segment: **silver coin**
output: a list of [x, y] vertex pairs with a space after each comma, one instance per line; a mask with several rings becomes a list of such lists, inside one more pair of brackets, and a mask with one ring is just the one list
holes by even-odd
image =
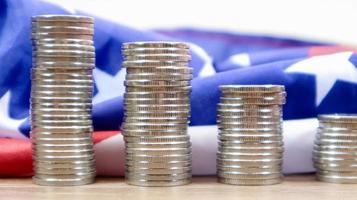
[[34, 34], [41, 33], [59, 33], [74, 34], [93, 35], [94, 33], [93, 27], [91, 26], [77, 26], [71, 25], [73, 26], [66, 25], [62, 25], [56, 24], [48, 25], [42, 24], [40, 25], [36, 23], [32, 23], [32, 33], [36, 33]]
[[169, 111], [170, 112], [161, 111], [157, 113], [155, 113], [150, 111], [132, 112], [128, 111], [124, 113], [124, 117], [135, 118], [133, 117], [144, 118], [165, 118], [165, 117], [170, 120], [171, 119], [181, 119], [186, 118], [184, 119], [189, 119], [190, 115], [190, 113], [189, 111], [179, 112], [181, 111], [177, 112]]
[[95, 168], [85, 168], [85, 167], [74, 169], [76, 168], [50, 168], [38, 167], [34, 167], [34, 171], [35, 170], [37, 174], [41, 174], [56, 175], [60, 174], [65, 175], [83, 175], [95, 173]]
[[226, 172], [233, 171], [231, 172], [235, 171], [239, 172], [240, 171], [246, 173], [263, 172], [263, 171], [272, 172], [281, 173], [282, 169], [282, 165], [278, 164], [269, 164], [253, 166], [249, 166], [236, 164], [232, 165], [223, 165], [219, 163], [217, 165], [217, 169], [219, 169], [221, 171], [228, 171]]
[[124, 139], [127, 142], [153, 142], [151, 143], [160, 142], [189, 142], [190, 140], [190, 136], [188, 135], [179, 135], [175, 136], [149, 136], [151, 137], [143, 136], [125, 136]]
[[34, 164], [37, 165], [39, 165], [47, 167], [51, 167], [56, 168], [54, 167], [63, 168], [80, 167], [88, 167], [93, 166], [94, 163], [95, 165], [95, 161], [93, 158], [92, 160], [78, 161], [50, 161], [34, 160]]
[[336, 123], [340, 122], [345, 123], [357, 123], [357, 115], [355, 114], [326, 114], [322, 115], [319, 115], [318, 117], [319, 121], [324, 122], [329, 122]]
[[176, 80], [178, 81], [172, 80], [152, 80], [148, 79], [146, 80], [142, 79], [139, 79], [135, 80], [125, 80], [124, 84], [125, 86], [138, 87], [183, 87], [190, 86], [190, 81], [188, 81], [182, 80], [183, 81]]
[[69, 61], [63, 61], [56, 59], [48, 61], [45, 61], [42, 59], [38, 60], [34, 60], [32, 64], [34, 68], [32, 69], [38, 73], [42, 72], [45, 73], [57, 73], [55, 74], [64, 73], [77, 73], [75, 74], [82, 73], [90, 73], [91, 75], [92, 71], [91, 70], [95, 68], [94, 60], [88, 59], [89, 62]]
[[168, 110], [169, 111], [161, 110], [153, 111], [149, 110], [147, 111], [143, 110], [138, 111], [134, 110], [133, 111], [129, 110], [127, 110], [124, 112], [124, 116], [131, 117], [162, 117], [166, 116], [169, 118], [173, 118], [177, 117], [178, 118], [189, 118], [190, 116], [190, 110], [185, 110], [181, 111], [181, 110], [176, 111]]
[[343, 152], [357, 152], [357, 147], [355, 146], [347, 146], [335, 145], [325, 144], [323, 145], [314, 145], [314, 150], [322, 151], [326, 151]]
[[74, 103], [51, 103], [46, 102], [42, 103], [31, 103], [31, 105], [30, 105], [32, 110], [36, 110], [51, 109], [61, 109], [65, 110], [76, 109], [90, 110], [92, 107], [92, 105], [90, 104], [86, 104], [82, 105]]
[[357, 135], [355, 134], [341, 134], [331, 133], [333, 134], [325, 133], [317, 133], [316, 136], [316, 140], [346, 140], [357, 141]]
[[267, 98], [285, 99], [287, 95], [287, 93], [285, 92], [269, 92], [265, 93], [255, 92], [230, 92], [226, 91], [228, 92], [222, 92], [222, 94], [221, 98], [249, 98], [264, 98], [269, 97]]
[[89, 34], [81, 34], [67, 33], [63, 32], [59, 33], [39, 32], [35, 33], [32, 33], [31, 36], [32, 40], [40, 40], [50, 38], [55, 38], [72, 39], [78, 39], [89, 40], [93, 40], [93, 35]]
[[32, 180], [34, 181], [32, 182], [38, 185], [49, 186], [76, 186], [89, 184], [94, 183], [95, 179], [95, 176], [83, 177], [75, 177], [67, 179], [55, 178], [57, 177], [49, 178], [43, 178], [38, 176], [34, 176]]
[[91, 134], [87, 134], [82, 136], [81, 135], [77, 136], [77, 134], [73, 134], [69, 133], [67, 137], [66, 136], [60, 137], [62, 136], [56, 136], [56, 134], [51, 134], [53, 135], [47, 134], [32, 133], [31, 137], [33, 145], [34, 144], [38, 146], [36, 147], [44, 146], [48, 146], [52, 148], [57, 148], [55, 147], [62, 148], [88, 148], [88, 147], [93, 145], [92, 140]]
[[61, 157], [83, 156], [87, 156], [95, 154], [93, 148], [83, 149], [56, 149], [50, 148], [51, 146], [38, 147], [38, 145], [33, 145], [33, 151], [34, 156], [40, 157], [50, 157], [48, 156], [56, 157], [60, 156]]
[[55, 49], [40, 49], [36, 48], [38, 49], [32, 51], [33, 55], [34, 55], [37, 57], [63, 57], [85, 57], [94, 58], [95, 56], [95, 52], [93, 51], [77, 50], [73, 50]]
[[[75, 63], [75, 62], [79, 63], [94, 64], [95, 62], [95, 58], [85, 57], [63, 57], [65, 56], [57, 57], [40, 57], [36, 56], [34, 57], [33, 58], [33, 63], [51, 63], [49, 62], [58, 63]], [[69, 65], [67, 68], [61, 68], [62, 70], [67, 69], [65, 70], [70, 69]], [[39, 66], [36, 66], [36, 68], [43, 65], [40, 64]], [[55, 68], [54, 66], [53, 68]]]
[[174, 179], [167, 181], [155, 181], [143, 179], [131, 178], [126, 178], [126, 183], [131, 185], [147, 187], [168, 187], [177, 186], [186, 185], [191, 183], [191, 178], [181, 179], [176, 180]]
[[[94, 46], [94, 44], [93, 40], [74, 39], [69, 38], [45, 38], [47, 39], [36, 40], [32, 40], [32, 46], [34, 46], [44, 44], [51, 44], [68, 45], [83, 45]], [[81, 25], [87, 25], [85, 24], [81, 23], [83, 24]], [[42, 22], [45, 23], [49, 23], [47, 22]]]
[[285, 99], [276, 98], [272, 97], [252, 98], [233, 98], [221, 97], [220, 100], [220, 107], [224, 108], [224, 105], [233, 105], [237, 104], [240, 105], [244, 104], [253, 105], [281, 105], [286, 103]]
[[82, 34], [89, 34], [93, 35], [93, 32], [94, 26], [92, 23], [74, 22], [54, 21], [37, 21], [35, 22], [31, 22], [31, 28], [32, 32], [53, 32], [53, 28], [54, 29], [58, 32], [70, 32]]
[[190, 103], [190, 99], [186, 98], [186, 99], [151, 99], [145, 98], [147, 99], [130, 99], [126, 98], [124, 102], [125, 105], [129, 105], [145, 104], [143, 105], [152, 104], [172, 104], [184, 104], [186, 105]]
[[123, 133], [124, 137], [139, 137], [146, 136], [150, 137], [169, 136], [183, 136], [187, 135], [187, 130], [177, 130], [173, 129], [165, 130], [144, 130], [140, 129], [132, 130], [128, 130], [124, 129], [123, 131], [122, 129], [122, 135]]
[[184, 111], [189, 112], [190, 110], [190, 104], [165, 104], [155, 105], [146, 104], [148, 105], [143, 104], [131, 106], [128, 105], [123, 108], [127, 111], [150, 111], [154, 112], [161, 111]]
[[281, 159], [243, 159], [233, 158], [235, 159], [229, 159], [217, 157], [217, 164], [226, 165], [233, 165], [252, 166], [261, 166], [269, 164], [272, 165], [277, 165], [282, 164], [283, 160]]
[[[31, 77], [33, 83], [40, 85], [45, 84], [43, 85], [50, 84], [66, 85], [73, 84], [80, 84], [89, 85], [93, 85], [94, 82], [91, 76], [82, 77], [68, 78], [70, 77], [65, 78], [57, 77], [48, 77], [35, 75]], [[34, 77], [35, 76], [37, 77]]]
[[33, 55], [59, 55], [64, 55], [64, 56], [73, 54], [73, 56], [76, 55], [82, 55], [87, 57], [93, 55], [95, 55], [95, 51], [94, 46], [76, 45], [63, 45], [55, 44], [57, 45], [51, 44], [40, 44], [42, 45], [34, 46], [32, 49]]
[[157, 175], [166, 175], [184, 173], [191, 173], [192, 169], [192, 167], [190, 166], [171, 167], [161, 168], [141, 167], [135, 166], [126, 166], [126, 171], [128, 171], [130, 173], [138, 174]]
[[171, 80], [178, 81], [188, 81], [192, 79], [193, 77], [193, 75], [172, 74], [161, 74], [163, 73], [157, 74], [144, 73], [140, 74], [131, 74], [127, 73], [126, 78], [126, 80], [130, 81], [133, 80], [148, 80], [163, 81], [167, 81]]
[[191, 148], [189, 147], [165, 147], [161, 148], [149, 147], [126, 147], [126, 151], [127, 155], [135, 154], [136, 156], [143, 155], [150, 155], [154, 156], [172, 154], [187, 154], [191, 153]]
[[32, 131], [41, 132], [45, 132], [62, 133], [66, 133], [73, 132], [71, 133], [91, 132], [93, 131], [93, 127], [92, 126], [84, 125], [85, 126], [78, 125], [75, 125], [71, 126], [35, 126], [31, 127], [32, 129]]
[[357, 130], [357, 123], [332, 123], [328, 122], [330, 123], [319, 122], [319, 127], [324, 129], [327, 128], [344, 128], [348, 130]]
[[144, 48], [176, 48], [185, 49], [189, 49], [189, 45], [185, 43], [180, 42], [176, 42], [158, 41], [147, 41], [143, 42], [132, 42], [124, 43], [122, 47], [124, 49]]
[[169, 152], [166, 154], [160, 155], [140, 154], [127, 154], [125, 158], [128, 163], [128, 161], [137, 162], [142, 162], [146, 161], [152, 163], [167, 163], [171, 161], [188, 161], [192, 159], [192, 155], [191, 152], [187, 153], [173, 153]]
[[220, 89], [224, 94], [225, 92], [229, 93], [233, 92], [238, 93], [242, 92], [247, 93], [247, 92], [254, 93], [265, 93], [284, 92], [285, 90], [285, 89], [283, 85], [222, 85], [221, 84]]
[[357, 145], [357, 141], [351, 140], [334, 139], [320, 139], [315, 141], [315, 144], [320, 145], [320, 144], [323, 145], [328, 145], [349, 146], [355, 146]]
[[324, 175], [316, 174], [317, 180], [325, 182], [333, 183], [348, 184], [356, 184], [357, 182], [357, 177], [346, 177], [334, 176]]
[[241, 128], [237, 127], [229, 128], [220, 128], [219, 126], [219, 130], [222, 131], [224, 131], [228, 133], [269, 133], [280, 132], [282, 131], [282, 127], [277, 127], [271, 128], [273, 127], [267, 128]]
[[232, 152], [219, 152], [218, 150], [217, 155], [217, 156], [223, 159], [254, 159], [252, 160], [259, 159], [282, 159], [283, 155], [280, 153], [250, 153]]
[[254, 123], [265, 122], [281, 122], [282, 120], [280, 115], [260, 115], [252, 116], [246, 115], [248, 116], [235, 115], [231, 115], [233, 114], [227, 115], [218, 113], [217, 118], [220, 121], [225, 121], [229, 122], [233, 121], [246, 122]]
[[357, 171], [357, 162], [356, 164], [350, 163], [344, 164], [346, 163], [314, 163], [314, 167], [320, 170], [335, 171], [335, 172], [352, 171]]
[[218, 149], [218, 151], [225, 152], [234, 152], [251, 153], [282, 153], [284, 152], [284, 148], [282, 147], [261, 147], [249, 147], [231, 146], [219, 146]]
[[94, 158], [94, 153], [79, 154], [65, 155], [58, 155], [47, 153], [49, 154], [37, 152], [34, 152], [34, 153], [32, 156], [34, 160], [51, 161], [82, 161], [93, 160]]
[[357, 152], [350, 153], [342, 152], [344, 153], [340, 152], [324, 151], [318, 151], [314, 150], [313, 153], [316, 157], [332, 157], [337, 159], [341, 158], [342, 159], [357, 159]]
[[169, 61], [177, 61], [188, 62], [191, 60], [191, 56], [190, 55], [178, 54], [134, 54], [136, 55], [131, 55], [125, 56], [125, 60], [152, 60]]
[[33, 21], [31, 22], [41, 22], [45, 21], [52, 22], [57, 22], [61, 21], [66, 22], [76, 22], [85, 23], [89, 23], [93, 24], [94, 22], [94, 18], [86, 16], [74, 15], [36, 15], [38, 16], [33, 16], [31, 20]]
[[181, 142], [179, 141], [175, 142], [138, 142], [128, 142], [125, 144], [126, 148], [189, 148], [191, 147], [191, 143], [186, 141]]
[[128, 93], [130, 93], [135, 92], [135, 93], [139, 92], [143, 92], [160, 93], [165, 93], [169, 92], [173, 93], [177, 92], [179, 93], [186, 92], [190, 92], [191, 90], [191, 86], [179, 87], [135, 87], [127, 86], [125, 91]]
[[272, 179], [279, 178], [283, 175], [280, 172], [276, 173], [267, 172], [257, 173], [251, 173], [233, 172], [222, 172], [218, 171], [217, 175], [218, 177], [227, 178], [234, 178], [238, 179], [243, 178], [243, 179], [245, 178], [250, 179], [248, 178], [255, 179]]
[[218, 177], [218, 182], [226, 184], [234, 185], [251, 186], [268, 185], [280, 184], [283, 180], [283, 177], [272, 179], [242, 179], [226, 178]]
[[167, 67], [180, 68], [178, 67], [185, 68], [189, 68], [188, 62], [184, 61], [172, 61], [164, 60], [166, 61], [156, 60], [124, 60], [122, 64], [123, 67], [126, 68], [155, 68], [159, 67], [159, 68], [163, 67]]
[[153, 169], [171, 168], [174, 167], [174, 168], [181, 167], [189, 167], [192, 165], [192, 161], [190, 157], [185, 160], [172, 160], [157, 162], [135, 160], [137, 161], [126, 159], [125, 165], [126, 163], [126, 166], [137, 167], [141, 167]]
[[142, 48], [129, 48], [125, 49], [125, 47], [122, 51], [122, 55], [127, 56], [141, 54], [176, 54], [189, 55], [190, 53], [189, 49], [185, 48], [171, 48], [173, 47], [160, 48], [154, 47], [156, 48], [149, 48], [146, 47]]
[[277, 124], [271, 123], [265, 123], [257, 124], [239, 123], [226, 123], [218, 122], [218, 124], [217, 125], [220, 130], [231, 129], [235, 129], [239, 128], [244, 129], [262, 129], [267, 128], [276, 129], [280, 129], [282, 128], [282, 124], [280, 123], [275, 123]]
[[36, 137], [31, 137], [32, 141], [32, 148], [37, 150], [52, 151], [57, 151], [59, 152], [63, 150], [64, 152], [67, 151], [92, 151], [93, 143], [90, 136], [88, 137], [81, 137], [83, 138], [73, 136], [70, 138], [71, 137], [63, 138], [42, 137], [34, 136]]
[[[143, 66], [132, 66], [126, 69], [127, 74], [134, 74], [132, 75], [141, 74], [158, 74], [177, 75], [192, 75], [193, 73], [193, 68], [186, 66], [169, 66], [171, 65], [165, 66], [165, 64], [162, 66], [145, 67]], [[124, 61], [124, 63], [126, 62], [128, 61]]]
[[177, 180], [190, 178], [192, 177], [191, 173], [181, 173], [163, 174], [154, 174], [138, 173], [130, 172], [126, 171], [125, 176], [126, 178], [135, 179], [140, 179], [153, 180], [160, 181], [165, 180], [163, 181], [173, 180]]
[[275, 107], [273, 108], [241, 108], [235, 109], [237, 108], [231, 109], [222, 109], [218, 108], [217, 111], [217, 112], [219, 115], [229, 117], [229, 116], [246, 117], [258, 117], [263, 116], [272, 117], [277, 116], [281, 117], [282, 115], [282, 111], [281, 107]]
[[141, 98], [147, 99], [145, 98], [154, 99], [174, 99], [189, 98], [190, 94], [190, 92], [189, 91], [173, 92], [152, 92], [148, 91], [150, 92], [133, 92], [125, 93], [124, 96], [125, 99], [138, 99], [136, 98], [143, 99]]
[[188, 125], [187, 123], [183, 124], [172, 123], [168, 124], [170, 123], [153, 124], [155, 123], [150, 124], [146, 124], [140, 123], [142, 124], [134, 123], [130, 124], [126, 123], [125, 122], [122, 126], [123, 129], [141, 129], [154, 131], [157, 130], [157, 131], [164, 130], [177, 130], [186, 131], [188, 127]]
[[246, 141], [260, 141], [271, 140], [276, 141], [281, 140], [283, 139], [282, 135], [276, 134], [267, 134], [255, 135], [237, 134], [219, 134], [218, 138], [222, 141], [229, 141], [233, 140]]

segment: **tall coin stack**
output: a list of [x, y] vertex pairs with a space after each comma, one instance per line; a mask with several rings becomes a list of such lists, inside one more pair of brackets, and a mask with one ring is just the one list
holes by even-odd
[[95, 51], [93, 43], [93, 18], [82, 16], [50, 15], [32, 17], [33, 60], [31, 97], [30, 101], [31, 107], [31, 134], [34, 164], [34, 183], [41, 185], [61, 186], [78, 185], [88, 184], [94, 182], [96, 172], [95, 165], [92, 138], [92, 121], [91, 117], [92, 103], [92, 71], [95, 65]]
[[218, 115], [217, 119], [219, 131], [219, 142], [217, 156], [217, 167], [218, 181], [222, 183], [237, 185], [267, 185], [280, 183], [283, 177], [282, 172], [283, 145], [282, 136], [282, 106], [285, 102], [286, 95], [284, 86], [276, 85], [224, 85], [219, 87], [222, 94], [218, 108]]
[[188, 120], [190, 113], [190, 93], [191, 89], [190, 82], [192, 78], [192, 68], [188, 67], [188, 63], [191, 58], [188, 45], [184, 43], [174, 42], [136, 42], [132, 43], [125, 43], [122, 50], [125, 60], [123, 65], [127, 70], [125, 85], [126, 86], [125, 101], [125, 117], [122, 129], [126, 145], [126, 179], [128, 184], [143, 186], [175, 186], [191, 183], [191, 145], [189, 135], [187, 134]]
[[314, 145], [313, 155], [314, 165], [317, 171], [317, 179], [321, 181], [336, 183], [357, 183], [357, 115], [337, 114], [332, 114], [330, 115], [322, 115], [318, 116], [319, 122], [319, 126]]

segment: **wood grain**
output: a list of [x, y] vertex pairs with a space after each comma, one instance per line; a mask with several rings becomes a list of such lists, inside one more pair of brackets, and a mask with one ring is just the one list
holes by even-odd
[[39, 186], [32, 184], [31, 179], [0, 179], [0, 190], [1, 194], [0, 199], [12, 200], [23, 199], [31, 200], [34, 199], [46, 199], [61, 200], [72, 199], [94, 200], [117, 199], [134, 200], [149, 199], [162, 200], [160, 199], [189, 200], [197, 200], [244, 199], [275, 200], [279, 199], [290, 200], [314, 200], [318, 199], [325, 200], [352, 199], [357, 199], [357, 185], [348, 185], [325, 183], [315, 181], [314, 175], [295, 175], [293, 176], [287, 176], [282, 184], [269, 186], [234, 186], [217, 183], [215, 177], [194, 177], [192, 184], [178, 187], [173, 187], [151, 188], [131, 186], [126, 184], [122, 178], [98, 178], [96, 184], [76, 187], [51, 187]]

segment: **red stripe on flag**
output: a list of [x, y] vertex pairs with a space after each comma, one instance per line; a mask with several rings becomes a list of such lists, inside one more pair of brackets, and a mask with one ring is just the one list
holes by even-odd
[[[14, 139], [4, 138], [0, 138], [0, 177], [17, 177], [32, 176], [32, 151], [31, 144], [30, 140]], [[115, 135], [120, 134], [120, 132], [116, 131], [102, 131], [98, 132], [94, 132], [93, 136], [93, 140], [94, 144], [96, 144]]]
[[310, 57], [313, 56], [325, 55], [330, 54], [342, 52], [349, 51], [356, 53], [357, 53], [357, 47], [339, 46], [315, 46], [317, 47], [312, 47], [309, 49], [309, 53], [308, 53]]

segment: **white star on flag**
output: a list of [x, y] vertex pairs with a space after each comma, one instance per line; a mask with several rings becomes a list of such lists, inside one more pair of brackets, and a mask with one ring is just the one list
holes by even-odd
[[316, 79], [316, 107], [322, 102], [334, 85], [337, 80], [344, 81], [357, 84], [357, 69], [349, 60], [353, 52], [344, 52], [330, 55], [318, 56], [313, 57], [303, 60], [292, 65], [285, 70], [286, 73], [299, 73], [315, 75]]
[[26, 119], [27, 118], [21, 119], [12, 119], [9, 115], [10, 91], [7, 91], [0, 99], [0, 137], [6, 137], [22, 139], [29, 139], [24, 135], [19, 131], [20, 124], [21, 125]]
[[125, 90], [124, 82], [126, 73], [126, 69], [124, 68], [120, 69], [115, 76], [113, 76], [97, 68], [95, 68], [93, 74], [94, 80], [96, 81], [96, 85], [98, 90], [98, 93], [94, 96], [93, 100], [93, 104], [97, 104], [116, 97], [121, 96], [124, 94]]

